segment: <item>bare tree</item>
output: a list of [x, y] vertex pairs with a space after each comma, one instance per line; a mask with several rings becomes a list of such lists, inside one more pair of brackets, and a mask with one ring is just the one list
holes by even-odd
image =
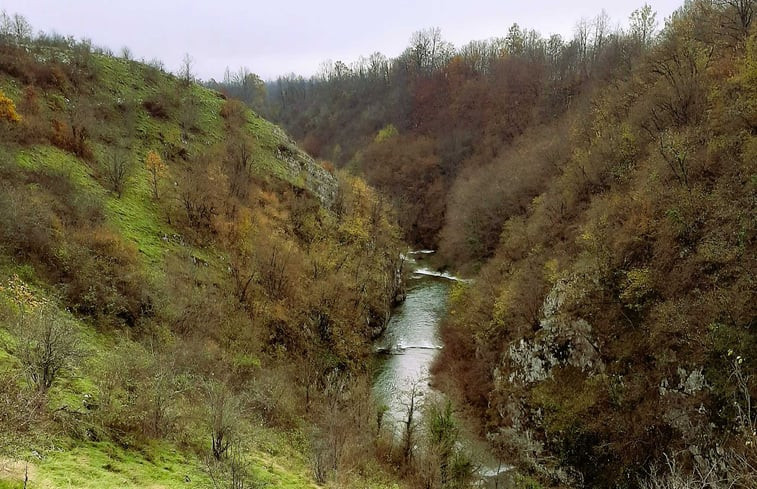
[[17, 44], [23, 42], [28, 41], [32, 36], [32, 27], [25, 17], [19, 14], [9, 15], [4, 9], [0, 13], [0, 38], [6, 38]]
[[253, 162], [253, 156], [252, 143], [249, 137], [235, 130], [229, 137], [227, 142], [225, 160], [226, 164], [229, 169], [229, 184], [231, 193], [239, 199], [244, 199], [248, 196], [250, 185], [250, 178]]
[[685, 451], [677, 454], [664, 454], [664, 463], [658, 463], [652, 466], [647, 476], [641, 482], [642, 489], [744, 489], [757, 487], [757, 427], [757, 414], [754, 409], [753, 398], [750, 388], [752, 376], [744, 371], [742, 367], [744, 361], [743, 357], [729, 350], [728, 357], [730, 375], [728, 379], [732, 391], [731, 395], [735, 411], [734, 425], [741, 441], [728, 447], [722, 447], [709, 453], [694, 457], [693, 462], [684, 466], [678, 463], [678, 458], [683, 455], [688, 455]]
[[731, 22], [740, 33], [740, 36], [747, 36], [754, 16], [757, 2], [754, 0], [716, 0], [716, 4], [722, 7], [726, 16], [730, 15], [732, 17]]
[[647, 3], [644, 6], [632, 12], [630, 19], [630, 33], [633, 39], [643, 48], [649, 47], [654, 38], [655, 33], [658, 24], [656, 18], [656, 14]]
[[658, 139], [658, 150], [660, 154], [667, 163], [673, 174], [680, 183], [690, 190], [689, 177], [689, 159], [693, 145], [689, 136], [686, 132], [682, 132], [671, 130], [667, 130], [660, 135]]
[[207, 405], [207, 421], [210, 427], [212, 446], [212, 456], [219, 461], [225, 457], [233, 441], [241, 411], [241, 406], [239, 400], [224, 383], [216, 381], [208, 381], [205, 386], [205, 397]]
[[665, 455], [665, 462], [652, 467], [647, 477], [640, 481], [642, 489], [740, 489], [753, 488], [757, 478], [755, 474], [757, 468], [747, 462], [746, 458], [731, 453], [716, 457], [719, 459], [702, 458], [696, 462], [689, 471], [677, 463], [675, 456]]
[[207, 458], [205, 468], [214, 489], [254, 489], [261, 486], [250, 473], [249, 464], [245, 457], [245, 451], [241, 441], [236, 440], [228, 446], [228, 456], [225, 460], [220, 461], [212, 457]]
[[428, 74], [441, 67], [451, 56], [453, 52], [453, 46], [442, 39], [441, 30], [437, 27], [423, 30], [413, 33], [407, 53], [414, 68], [420, 72]]
[[350, 419], [346, 403], [350, 388], [350, 379], [339, 371], [333, 371], [325, 376], [323, 395], [324, 402], [320, 416], [322, 426], [314, 440], [313, 467], [315, 476], [319, 483], [325, 483], [329, 473], [336, 472], [339, 468], [348, 437]]
[[39, 391], [31, 391], [23, 386], [19, 374], [4, 373], [0, 378], [0, 426], [4, 427], [9, 434], [28, 430], [43, 412], [45, 404], [44, 395]]
[[61, 371], [66, 368], [71, 366], [84, 355], [79, 345], [79, 339], [75, 328], [70, 320], [64, 317], [49, 305], [43, 305], [39, 310], [21, 313], [16, 325], [19, 332], [19, 347], [18, 356], [25, 368], [29, 380], [37, 386], [43, 392], [50, 388]]
[[409, 385], [405, 391], [400, 402], [404, 409], [402, 424], [403, 431], [402, 434], [402, 451], [404, 463], [408, 464], [412, 461], [414, 448], [416, 443], [416, 435], [419, 422], [417, 415], [420, 405], [420, 398], [423, 394], [421, 385], [426, 376], [423, 375], [416, 379], [412, 379]]
[[573, 41], [576, 45], [578, 51], [579, 63], [582, 71], [585, 76], [588, 75], [589, 69], [589, 40], [591, 25], [586, 18], [582, 18], [575, 26], [574, 40]]
[[121, 197], [132, 166], [132, 158], [127, 150], [121, 148], [117, 148], [112, 150], [106, 155], [104, 168], [106, 180], [111, 190], [120, 198]]
[[14, 14], [12, 21], [13, 33], [17, 41], [20, 42], [25, 41], [30, 39], [32, 35], [32, 29], [31, 25], [26, 18], [19, 14]]
[[739, 426], [746, 438], [757, 438], [757, 412], [755, 412], [750, 386], [752, 378], [751, 374], [745, 373], [742, 367], [744, 358], [737, 354], [733, 359], [734, 354], [729, 351], [730, 369], [729, 381], [734, 385], [733, 403], [737, 410], [736, 424]]
[[179, 109], [178, 118], [182, 131], [182, 138], [185, 142], [189, 139], [190, 133], [197, 130], [199, 126], [198, 125], [200, 113], [200, 103], [191, 91], [192, 90], [187, 90], [185, 96], [182, 97]]
[[194, 67], [194, 59], [188, 54], [190, 53], [185, 53], [180, 66], [178, 74], [181, 81], [188, 87], [195, 80]]
[[142, 398], [144, 413], [143, 430], [148, 436], [160, 437], [174, 429], [174, 424], [176, 417], [176, 406], [184, 392], [191, 388], [184, 377], [177, 375], [175, 359], [167, 354], [157, 354], [153, 357], [149, 370], [149, 377], [145, 380], [145, 384], [142, 388]]
[[290, 254], [288, 250], [282, 250], [283, 246], [277, 243], [272, 243], [266, 254], [262, 254], [258, 257], [259, 281], [261, 285], [265, 288], [271, 297], [276, 298], [282, 297], [288, 289], [289, 285], [288, 262]]
[[601, 55], [602, 51], [605, 46], [609, 32], [609, 26], [610, 20], [609, 16], [603, 8], [600, 14], [595, 17], [592, 22], [592, 25], [594, 29], [593, 37], [592, 56], [595, 63]]

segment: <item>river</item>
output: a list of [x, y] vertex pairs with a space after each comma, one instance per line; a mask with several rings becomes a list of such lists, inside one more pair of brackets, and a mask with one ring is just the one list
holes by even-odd
[[[416, 251], [408, 254], [407, 263], [411, 271], [405, 301], [395, 308], [384, 333], [376, 340], [377, 366], [374, 382], [374, 394], [387, 408], [385, 415], [386, 423], [394, 429], [396, 440], [401, 437], [401, 421], [406, 415], [406, 394], [413, 383], [422, 392], [421, 400], [433, 391], [429, 383], [429, 370], [435, 358], [443, 346], [439, 331], [441, 322], [447, 313], [448, 296], [455, 282], [460, 280], [452, 275], [431, 270], [425, 262], [433, 251]], [[479, 486], [497, 487], [497, 480], [511, 468], [496, 461], [482, 448], [482, 443], [470, 434], [462, 442], [469, 447], [476, 446], [474, 461], [479, 468], [478, 473], [480, 477]], [[417, 415], [422, 417], [422, 410]]]
[[396, 424], [403, 416], [402, 396], [415, 382], [424, 394], [429, 392], [428, 379], [428, 371], [442, 345], [439, 333], [439, 324], [446, 313], [447, 299], [451, 287], [455, 280], [452, 276], [436, 273], [422, 266], [423, 258], [431, 252], [410, 252], [407, 261], [412, 270], [407, 289], [406, 300], [395, 308], [385, 331], [376, 343], [379, 360], [374, 385], [376, 395], [388, 408], [387, 414], [389, 423]]

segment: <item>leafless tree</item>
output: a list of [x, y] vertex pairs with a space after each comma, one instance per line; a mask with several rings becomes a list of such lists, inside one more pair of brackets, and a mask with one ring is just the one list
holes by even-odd
[[6, 373], [0, 377], [0, 425], [7, 429], [8, 433], [21, 432], [29, 429], [44, 409], [44, 395], [38, 390], [33, 390], [22, 388], [19, 376]]
[[259, 257], [259, 266], [260, 272], [259, 279], [262, 286], [266, 288], [271, 297], [278, 298], [283, 296], [289, 286], [289, 277], [287, 272], [289, 255], [288, 250], [283, 250], [281, 245], [273, 243], [267, 254]]
[[331, 371], [324, 380], [324, 390], [323, 423], [321, 449], [326, 451], [325, 458], [328, 471], [336, 472], [339, 468], [349, 433], [349, 418], [346, 403], [350, 388], [350, 379], [343, 373], [336, 371]]
[[233, 441], [237, 427], [239, 417], [241, 413], [241, 406], [239, 400], [224, 383], [212, 380], [207, 382], [204, 387], [207, 415], [206, 420], [211, 431], [212, 454], [215, 459], [220, 461], [225, 457]]
[[179, 70], [178, 75], [181, 81], [188, 87], [195, 79], [194, 69], [194, 65], [195, 61], [189, 54], [190, 53], [185, 53], [180, 66]]
[[404, 463], [408, 464], [412, 461], [414, 448], [416, 443], [416, 437], [419, 421], [417, 416], [420, 405], [420, 399], [423, 394], [422, 386], [425, 376], [422, 375], [415, 379], [412, 379], [407, 388], [402, 395], [402, 399], [400, 402], [403, 407], [402, 432], [402, 451]]
[[9, 15], [4, 9], [0, 13], [0, 38], [6, 38], [11, 40], [15, 43], [20, 43], [29, 40], [32, 35], [32, 27], [25, 17], [19, 14]]
[[253, 163], [253, 157], [252, 144], [248, 137], [242, 134], [234, 134], [229, 137], [226, 148], [226, 163], [229, 168], [230, 177], [229, 182], [230, 192], [239, 199], [246, 199], [248, 194], [250, 185], [250, 174]]
[[589, 71], [589, 60], [590, 34], [591, 24], [586, 18], [582, 18], [575, 26], [574, 41], [573, 41], [576, 45], [578, 51], [579, 63], [584, 76], [587, 76]]
[[660, 154], [666, 162], [679, 183], [690, 189], [689, 178], [689, 160], [693, 145], [687, 133], [669, 130], [662, 133], [658, 138], [658, 149]]
[[599, 56], [600, 56], [605, 45], [609, 34], [609, 28], [610, 18], [604, 9], [600, 14], [595, 17], [592, 23], [593, 29], [592, 55], [595, 62]]
[[205, 469], [210, 479], [214, 489], [254, 489], [262, 486], [256, 481], [250, 472], [248, 463], [245, 458], [245, 451], [241, 441], [236, 440], [229, 445], [227, 451], [228, 455], [226, 459], [221, 462], [213, 457], [206, 458], [205, 465]]
[[132, 166], [132, 158], [128, 151], [120, 148], [116, 148], [108, 153], [105, 158], [105, 163], [104, 167], [106, 180], [111, 190], [120, 198], [122, 194]]
[[638, 44], [643, 47], [648, 47], [654, 38], [655, 32], [657, 28], [656, 14], [647, 3], [644, 6], [634, 11], [630, 17], [630, 31], [631, 35]]
[[176, 405], [180, 402], [182, 394], [192, 387], [183, 376], [178, 376], [174, 357], [164, 353], [156, 353], [151, 359], [151, 364], [142, 388], [141, 402], [144, 415], [142, 428], [145, 435], [157, 437], [162, 436], [174, 429], [174, 425], [177, 416]]
[[442, 66], [451, 56], [454, 50], [451, 44], [443, 40], [439, 27], [417, 31], [412, 35], [407, 53], [414, 68], [423, 73], [430, 73]]
[[757, 1], [753, 0], [716, 0], [716, 4], [720, 6], [724, 11], [725, 15], [732, 17], [731, 21], [734, 26], [739, 32], [741, 37], [748, 35], [751, 24], [754, 17]]
[[19, 332], [19, 347], [18, 356], [25, 368], [29, 379], [43, 392], [50, 388], [61, 371], [73, 365], [84, 353], [79, 344], [79, 340], [76, 330], [71, 321], [60, 314], [52, 306], [44, 305], [39, 310], [21, 313], [16, 325]]

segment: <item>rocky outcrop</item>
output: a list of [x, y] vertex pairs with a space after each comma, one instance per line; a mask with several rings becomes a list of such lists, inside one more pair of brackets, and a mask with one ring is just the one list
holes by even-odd
[[552, 369], [559, 366], [573, 366], [585, 372], [604, 372], [604, 367], [592, 331], [591, 325], [585, 320], [572, 318], [561, 312], [561, 307], [567, 297], [582, 293], [577, 288], [578, 281], [564, 279], [557, 282], [545, 299], [542, 306], [542, 317], [539, 330], [533, 338], [522, 339], [508, 348], [503, 360], [509, 374], [505, 380], [499, 369], [495, 373], [495, 381], [526, 384], [542, 381], [550, 377]]
[[309, 155], [300, 149], [293, 140], [277, 126], [274, 130], [280, 142], [276, 148], [274, 153], [277, 159], [284, 164], [284, 168], [287, 172], [287, 179], [292, 182], [297, 182], [316, 196], [324, 207], [330, 208], [336, 199], [337, 191], [337, 181], [334, 175], [320, 165]]

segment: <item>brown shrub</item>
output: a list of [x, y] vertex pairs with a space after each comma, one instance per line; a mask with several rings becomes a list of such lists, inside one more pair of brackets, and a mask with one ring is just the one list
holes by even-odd
[[87, 140], [88, 134], [86, 127], [75, 125], [71, 125], [58, 119], [53, 119], [51, 123], [52, 127], [52, 133], [50, 136], [50, 142], [59, 148], [72, 153], [88, 161], [92, 161], [95, 157]]
[[152, 117], [164, 120], [167, 120], [180, 104], [180, 100], [175, 92], [168, 89], [161, 89], [143, 101], [142, 105]]
[[64, 271], [61, 277], [68, 302], [79, 312], [102, 318], [115, 318], [130, 326], [134, 326], [142, 313], [149, 311], [149, 300], [144, 292], [144, 282], [137, 265], [136, 251], [132, 246], [128, 245], [118, 236], [104, 229], [97, 229], [89, 231], [76, 233], [72, 242], [67, 242], [58, 253], [60, 257], [60, 268]]
[[148, 112], [152, 117], [160, 119], [165, 120], [169, 118], [169, 114], [168, 109], [160, 100], [154, 99], [148, 99], [143, 101], [142, 105]]
[[[43, 414], [45, 397], [41, 391], [22, 387], [22, 379], [18, 376], [4, 372], [0, 379], [0, 423], [4, 428], [4, 432], [11, 436], [30, 431], [39, 421]], [[4, 441], [0, 434], [0, 442]]]
[[235, 99], [229, 99], [224, 102], [219, 114], [226, 120], [227, 124], [230, 128], [240, 128], [247, 122], [247, 109], [243, 102]]

